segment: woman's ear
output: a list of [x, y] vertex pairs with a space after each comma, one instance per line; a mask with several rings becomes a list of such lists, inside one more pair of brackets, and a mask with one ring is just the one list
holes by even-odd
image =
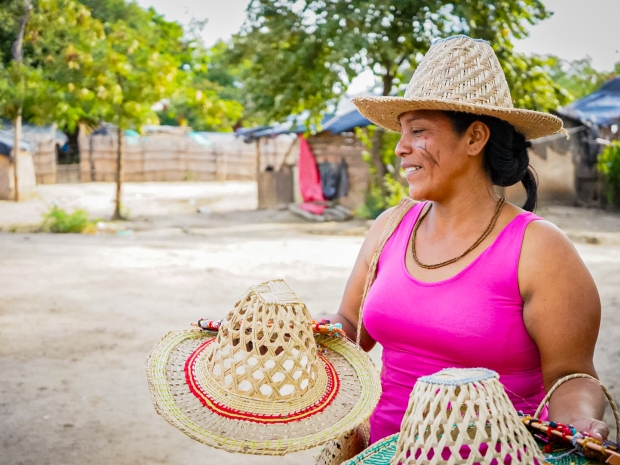
[[467, 150], [467, 154], [471, 156], [476, 156], [481, 154], [490, 137], [490, 131], [487, 125], [479, 121], [475, 121], [468, 129], [466, 134]]

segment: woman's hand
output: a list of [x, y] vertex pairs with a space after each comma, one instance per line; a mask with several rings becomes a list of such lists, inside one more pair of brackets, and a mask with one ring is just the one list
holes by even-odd
[[574, 420], [571, 424], [577, 431], [585, 434], [597, 440], [602, 441], [606, 440], [609, 435], [609, 429], [605, 423], [599, 420], [591, 418], [581, 418]]

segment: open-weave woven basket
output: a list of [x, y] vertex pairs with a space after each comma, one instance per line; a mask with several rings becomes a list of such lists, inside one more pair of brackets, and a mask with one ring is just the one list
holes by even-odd
[[156, 411], [170, 423], [192, 438], [211, 446], [233, 452], [252, 454], [280, 455], [321, 445], [349, 431], [367, 419], [377, 403], [380, 395], [379, 375], [368, 355], [345, 338], [313, 334], [310, 315], [305, 305], [283, 280], [275, 280], [250, 288], [236, 303], [234, 308], [224, 319], [218, 333], [193, 330], [171, 332], [158, 342], [147, 359], [147, 377]]
[[450, 368], [441, 371], [434, 375], [419, 378], [411, 394], [407, 410], [403, 419], [400, 433], [379, 441], [361, 454], [346, 462], [342, 465], [372, 464], [383, 465], [389, 464], [462, 465], [504, 463], [531, 465], [545, 463], [544, 458], [533, 438], [521, 422], [495, 372], [485, 369], [465, 369]]

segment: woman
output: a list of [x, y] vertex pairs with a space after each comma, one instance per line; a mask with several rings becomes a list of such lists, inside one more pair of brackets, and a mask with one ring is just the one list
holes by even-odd
[[[371, 443], [397, 432], [406, 409], [408, 398], [416, 379], [448, 367], [484, 367], [497, 371], [516, 409], [530, 414], [558, 379], [572, 373], [586, 373], [596, 377], [592, 358], [600, 321], [600, 300], [592, 278], [569, 239], [555, 226], [530, 213], [536, 207], [536, 181], [530, 167], [526, 140], [561, 131], [561, 121], [550, 115], [513, 108], [505, 78], [492, 48], [485, 42], [459, 36], [435, 42], [416, 71], [404, 97], [371, 97], [354, 100], [361, 112], [374, 123], [402, 133], [396, 149], [413, 199], [426, 199], [410, 209], [387, 242], [378, 261], [377, 276], [364, 302], [361, 346], [368, 351], [378, 342], [383, 346], [382, 397], [371, 419]], [[608, 428], [602, 421], [605, 400], [596, 381], [577, 378], [562, 385], [552, 397], [547, 418], [570, 425], [599, 439], [607, 438]], [[338, 314], [329, 319], [342, 324], [349, 337], [355, 338], [365, 280], [371, 260], [390, 215], [388, 209], [372, 225], [350, 276]], [[528, 196], [523, 209], [507, 203], [494, 191], [494, 186], [509, 186], [522, 181]]]

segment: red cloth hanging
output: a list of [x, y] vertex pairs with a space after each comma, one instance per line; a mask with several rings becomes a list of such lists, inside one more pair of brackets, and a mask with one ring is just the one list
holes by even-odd
[[307, 141], [303, 135], [299, 135], [299, 147], [298, 174], [299, 186], [304, 202], [325, 201], [323, 194], [319, 172], [317, 166], [316, 161]]

